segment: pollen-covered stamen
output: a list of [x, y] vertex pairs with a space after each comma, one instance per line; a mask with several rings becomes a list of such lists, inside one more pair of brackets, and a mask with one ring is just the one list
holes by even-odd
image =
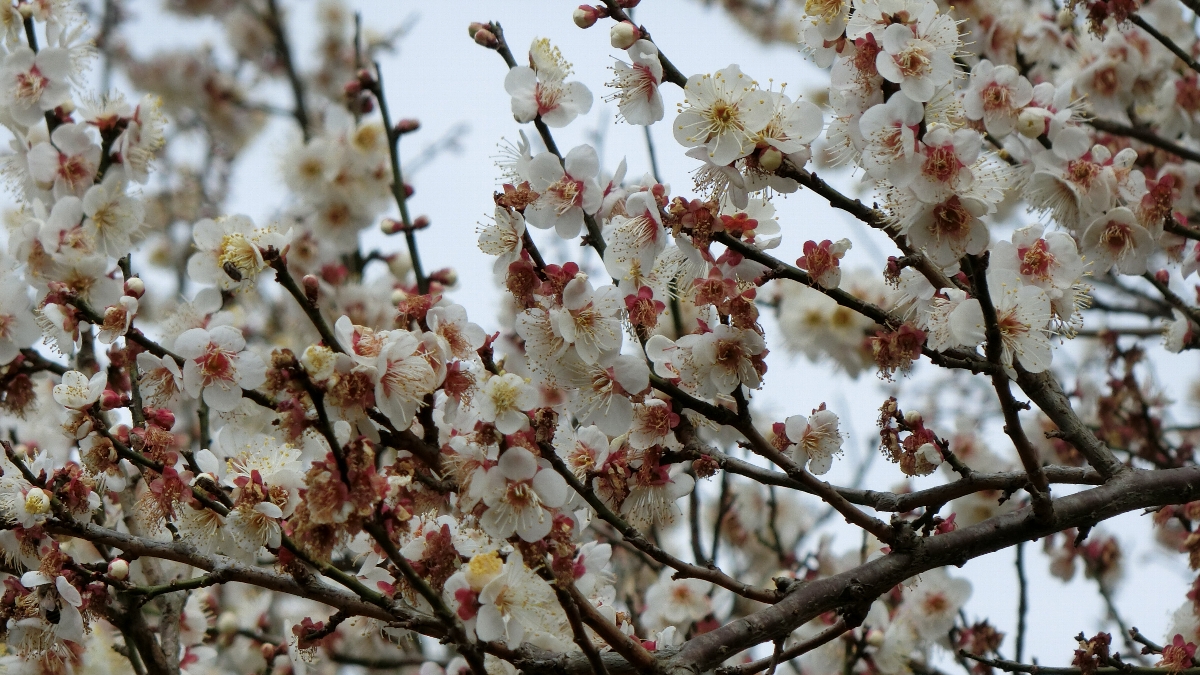
[[16, 76], [16, 84], [13, 90], [13, 98], [27, 104], [32, 104], [38, 101], [50, 80], [41, 73], [37, 66], [33, 66], [28, 72], [20, 73]]
[[737, 369], [741, 361], [746, 355], [741, 341], [734, 339], [719, 339], [716, 344], [716, 364], [721, 367], [733, 370]]
[[961, 240], [970, 233], [973, 216], [965, 207], [956, 194], [944, 202], [935, 206], [932, 212], [932, 232], [936, 240], [940, 242], [946, 240]]
[[1115, 66], [1109, 66], [1098, 70], [1093, 74], [1092, 81], [1093, 89], [1102, 96], [1111, 96], [1116, 95], [1120, 88], [1120, 77]]
[[1099, 241], [1100, 247], [1108, 249], [1114, 258], [1119, 259], [1136, 247], [1136, 241], [1130, 224], [1115, 220], [1107, 223]]
[[567, 174], [562, 179], [550, 185], [544, 193], [558, 216], [562, 216], [575, 207], [581, 207], [583, 202], [584, 185], [582, 181], [573, 179]]
[[559, 106], [559, 102], [564, 93], [563, 88], [556, 82], [540, 82], [536, 85], [535, 92], [535, 99], [537, 103], [539, 115], [544, 115], [554, 110]]
[[68, 156], [60, 153], [57, 174], [70, 188], [74, 189], [83, 184], [92, 182], [94, 168], [82, 155]]
[[702, 113], [706, 124], [700, 135], [706, 142], [715, 137], [731, 132], [739, 132], [744, 131], [744, 125], [739, 108], [736, 103], [732, 103], [718, 99], [714, 104]]
[[218, 262], [221, 268], [226, 268], [230, 265], [237, 269], [243, 279], [256, 275], [265, 265], [254, 243], [240, 233], [230, 233], [222, 237]]
[[529, 481], [523, 481], [519, 482], [511, 482], [508, 487], [504, 500], [514, 509], [519, 511], [529, 508], [533, 508], [540, 507], [541, 503], [539, 498]]
[[1030, 332], [1031, 326], [1019, 320], [1017, 308], [1014, 307], [999, 314], [997, 320], [1000, 331], [1002, 345], [1007, 353], [1014, 353], [1025, 335]]
[[1066, 175], [1069, 180], [1084, 190], [1088, 190], [1095, 179], [1100, 175], [1102, 168], [1098, 165], [1085, 159], [1069, 161], [1066, 170]]
[[1021, 275], [1030, 276], [1043, 281], [1049, 279], [1050, 275], [1049, 271], [1056, 260], [1055, 256], [1050, 252], [1045, 239], [1039, 239], [1031, 247], [1018, 249], [1018, 255], [1021, 260], [1020, 269]]
[[202, 355], [195, 359], [202, 378], [202, 385], [205, 387], [216, 384], [233, 382], [235, 371], [234, 361], [236, 353], [222, 349], [217, 343], [210, 342]]
[[930, 72], [932, 68], [932, 62], [926, 46], [919, 43], [914, 42], [892, 57], [904, 78], [919, 78]]
[[385, 397], [389, 398], [396, 397], [403, 401], [410, 402], [419, 402], [424, 400], [425, 393], [421, 386], [426, 378], [426, 369], [421, 367], [422, 362], [416, 359], [407, 358], [397, 361], [389, 360], [386, 370], [379, 380]]
[[922, 167], [923, 173], [938, 182], [947, 183], [956, 177], [964, 164], [958, 159], [953, 145], [942, 145], [927, 149], [926, 155]]
[[1012, 109], [1012, 91], [1010, 87], [993, 82], [984, 87], [980, 94], [984, 111], [1006, 111]]
[[827, 24], [832, 23], [841, 15], [845, 7], [843, 0], [806, 0], [805, 7], [805, 13], [810, 16], [819, 17], [824, 20]]
[[638, 63], [633, 63], [629, 70], [617, 70], [616, 79], [609, 85], [617, 87], [618, 91], [605, 97], [606, 102], [616, 101], [621, 105], [640, 98], [650, 100], [656, 91], [658, 82], [648, 66]]

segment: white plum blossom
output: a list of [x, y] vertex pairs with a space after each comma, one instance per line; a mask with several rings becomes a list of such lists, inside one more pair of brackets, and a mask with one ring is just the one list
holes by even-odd
[[832, 466], [833, 456], [842, 453], [843, 437], [838, 429], [839, 419], [836, 414], [822, 407], [809, 416], [797, 415], [786, 418], [784, 423], [786, 436], [791, 443], [787, 448], [794, 460], [803, 467], [807, 464], [807, 468], [812, 474], [821, 475], [827, 473]]
[[71, 55], [68, 50], [60, 48], [46, 48], [36, 52], [25, 46], [20, 46], [8, 53], [0, 70], [0, 99], [16, 122], [27, 127], [36, 125], [43, 120], [43, 113], [54, 109], [70, 99], [70, 78], [75, 74]]
[[602, 353], [611, 351], [620, 347], [622, 339], [619, 315], [624, 306], [620, 293], [614, 286], [608, 285], [593, 289], [586, 275], [580, 273], [563, 288], [563, 306], [550, 309], [550, 319], [563, 344], [572, 346], [575, 352], [585, 364], [595, 364]]
[[62, 124], [55, 129], [48, 142], [39, 143], [29, 151], [27, 158], [30, 175], [41, 187], [52, 190], [56, 197], [71, 195], [82, 197], [92, 187], [101, 157], [101, 147], [92, 140], [85, 126], [76, 124]]
[[236, 215], [215, 219], [206, 219], [196, 223], [193, 230], [193, 237], [198, 251], [188, 260], [188, 273], [191, 278], [199, 283], [214, 284], [221, 290], [238, 290], [251, 287], [257, 277], [268, 265], [262, 255], [269, 247], [281, 252], [290, 240], [290, 232], [281, 234], [275, 226], [256, 227], [248, 216]]
[[905, 175], [915, 170], [917, 147], [916, 133], [924, 116], [924, 107], [906, 96], [892, 96], [887, 102], [875, 105], [863, 112], [858, 123], [864, 145], [862, 153], [862, 164], [868, 175], [878, 180], [888, 179], [894, 183], [903, 181]]
[[13, 275], [2, 275], [0, 279], [0, 366], [9, 364], [16, 358], [22, 349], [29, 348], [39, 340], [41, 333], [34, 317], [25, 285]]
[[1147, 260], [1154, 247], [1154, 240], [1150, 233], [1140, 224], [1135, 214], [1127, 207], [1118, 207], [1096, 217], [1086, 228], [1080, 240], [1081, 253], [1093, 262], [1093, 272], [1103, 273], [1115, 268], [1120, 274], [1139, 275], [1147, 271]]
[[540, 117], [545, 124], [552, 128], [565, 127], [576, 117], [589, 111], [592, 104], [592, 94], [583, 83], [576, 81], [565, 81], [571, 72], [571, 67], [562, 56], [558, 48], [551, 46], [547, 39], [539, 38], [532, 43], [529, 54], [531, 66], [521, 66], [511, 69], [505, 79], [504, 86], [512, 98], [511, 106], [514, 117], [521, 123], [529, 122]]
[[605, 100], [617, 100], [620, 116], [630, 124], [647, 126], [664, 119], [664, 105], [659, 88], [663, 75], [663, 68], [658, 56], [658, 49], [652, 42], [643, 39], [637, 41], [626, 50], [631, 62], [629, 65], [619, 60], [612, 67], [616, 78], [607, 85], [619, 90]]
[[482, 228], [479, 234], [478, 243], [480, 250], [488, 255], [497, 256], [492, 270], [498, 275], [506, 273], [510, 264], [520, 259], [526, 227], [526, 221], [522, 213], [497, 205], [495, 212], [493, 223]]
[[690, 578], [672, 579], [672, 570], [664, 569], [658, 580], [646, 590], [645, 601], [646, 610], [641, 617], [643, 623], [657, 630], [670, 625], [683, 629], [693, 622], [701, 620], [712, 611], [712, 604], [709, 593], [713, 585], [709, 582]]
[[525, 413], [539, 405], [538, 391], [519, 375], [507, 373], [489, 377], [474, 401], [479, 418], [485, 422], [494, 423], [499, 431], [504, 434], [516, 433], [528, 425], [528, 417]]
[[107, 375], [103, 370], [89, 377], [81, 372], [72, 370], [65, 373], [62, 377], [62, 382], [54, 387], [53, 392], [54, 399], [62, 406], [76, 410], [84, 410], [97, 402], [107, 385]]
[[472, 481], [472, 488], [487, 507], [479, 523], [486, 532], [499, 539], [507, 539], [515, 534], [525, 541], [536, 541], [549, 534], [553, 521], [552, 510], [563, 505], [567, 499], [569, 490], [564, 478], [550, 468], [541, 466], [537, 457], [523, 447], [513, 446], [502, 453], [496, 465], [488, 469], [483, 481]]
[[578, 235], [584, 224], [584, 215], [594, 215], [601, 206], [603, 196], [598, 181], [599, 161], [595, 151], [589, 144], [573, 148], [562, 160], [550, 152], [541, 153], [532, 159], [529, 166], [531, 188], [540, 194], [538, 199], [526, 208], [525, 219], [528, 224], [541, 229], [554, 228], [561, 238], [571, 239]]
[[[1052, 315], [1050, 301], [1042, 288], [1024, 283], [1019, 275], [1009, 270], [995, 269], [988, 272], [987, 278], [989, 294], [997, 315], [1002, 347], [1001, 362], [1011, 370], [1015, 359], [1029, 372], [1037, 373], [1048, 369], [1052, 358], [1052, 350], [1047, 328]], [[958, 335], [969, 336], [971, 347], [981, 342], [986, 338], [986, 325], [979, 300], [973, 298], [958, 305], [950, 316], [950, 321]]]
[[[375, 403], [398, 429], [408, 429], [417, 409], [445, 378], [445, 366], [438, 337], [431, 333], [420, 335], [397, 329], [378, 336], [378, 344], [369, 340], [340, 339], [363, 353], [362, 360], [372, 363], [377, 378], [375, 388]], [[348, 317], [343, 317], [346, 321], [339, 319], [338, 328], [350, 329]]]
[[253, 352], [245, 350], [245, 340], [238, 329], [228, 326], [217, 326], [210, 331], [203, 328], [192, 329], [179, 336], [175, 343], [175, 351], [184, 359], [183, 376], [184, 390], [193, 398], [203, 398], [210, 408], [219, 412], [228, 412], [237, 407], [242, 397], [242, 389], [254, 389], [262, 385], [266, 378], [266, 367], [262, 359]]
[[773, 106], [768, 93], [757, 88], [756, 83], [742, 72], [737, 65], [732, 65], [711, 75], [692, 75], [686, 84], [684, 106], [672, 125], [676, 140], [686, 147], [704, 146], [712, 163], [719, 166], [728, 164], [752, 151], [757, 135], [771, 119]]
[[963, 108], [967, 118], [971, 120], [982, 120], [988, 132], [997, 137], [1002, 137], [1014, 132], [1019, 114], [1033, 100], [1033, 86], [1015, 67], [1008, 65], [994, 66], [990, 60], [983, 59], [972, 68], [969, 87], [963, 92]]
[[877, 56], [875, 65], [880, 75], [890, 82], [898, 84], [902, 93], [915, 101], [924, 103], [932, 99], [937, 89], [949, 83], [955, 75], [955, 66], [951, 54], [928, 35], [923, 35], [913, 27], [900, 23], [889, 25], [883, 32], [881, 43], [882, 49]]

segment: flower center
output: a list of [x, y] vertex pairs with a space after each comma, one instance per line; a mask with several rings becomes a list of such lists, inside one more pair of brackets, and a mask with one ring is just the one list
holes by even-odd
[[1018, 254], [1021, 258], [1020, 271], [1022, 275], [1034, 277], [1046, 281], [1050, 276], [1049, 271], [1055, 260], [1054, 254], [1049, 253], [1045, 239], [1040, 239], [1027, 249], [1018, 249]]
[[923, 173], [939, 182], [946, 183], [953, 179], [962, 165], [956, 155], [952, 145], [943, 145], [929, 148], [922, 168]]
[[218, 382], [231, 382], [234, 378], [234, 367], [233, 354], [223, 349], [215, 343], [210, 342], [201, 356], [195, 359], [203, 379], [203, 385], [208, 386]]
[[560, 217], [573, 208], [582, 205], [583, 183], [565, 175], [562, 179], [549, 186], [546, 191], [550, 198], [556, 212]]
[[934, 207], [932, 214], [933, 223], [932, 230], [935, 237], [939, 242], [945, 239], [955, 240], [963, 238], [969, 234], [972, 215], [965, 209], [957, 195]]
[[244, 278], [257, 274], [261, 270], [256, 246], [241, 233], [223, 235], [219, 251], [218, 263], [223, 268], [231, 264], [240, 272]]
[[33, 66], [28, 72], [20, 73], [16, 76], [16, 84], [14, 95], [16, 99], [28, 105], [32, 105], [38, 101], [50, 80], [41, 74], [37, 66]]
[[925, 76], [931, 69], [931, 61], [924, 46], [919, 44], [913, 43], [894, 56], [894, 60], [903, 77], [908, 78], [919, 78]]
[[1012, 108], [1011, 88], [993, 82], [985, 87], [981, 93], [981, 97], [983, 106], [986, 111], [1008, 110]]

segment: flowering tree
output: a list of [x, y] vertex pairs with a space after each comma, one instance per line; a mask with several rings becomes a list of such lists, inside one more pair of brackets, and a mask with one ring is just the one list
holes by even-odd
[[[441, 673], [771, 673], [931, 675], [953, 660], [971, 674], [1040, 671], [1024, 661], [1026, 589], [1022, 545], [1041, 539], [1053, 574], [1070, 579], [1079, 563], [1110, 607], [1123, 553], [1115, 538], [1093, 529], [1123, 513], [1146, 511], [1160, 546], [1200, 569], [1200, 470], [1193, 455], [1196, 427], [1172, 426], [1146, 361], [1148, 339], [1175, 353], [1200, 347], [1200, 310], [1187, 287], [1200, 265], [1200, 232], [1187, 222], [1200, 208], [1200, 92], [1195, 0], [979, 0], [954, 7], [931, 0], [729, 1], [728, 12], [762, 41], [797, 41], [830, 78], [809, 100], [760, 83], [735, 65], [688, 77], [631, 14], [638, 0], [613, 0], [572, 10], [585, 40], [608, 38], [619, 55], [606, 86], [623, 125], [665, 124], [695, 168], [693, 190], [607, 168], [593, 145], [559, 149], [553, 134], [591, 110], [601, 73], [579, 74], [545, 37], [516, 54], [497, 23], [470, 24], [479, 69], [493, 68], [522, 132], [498, 164], [504, 185], [476, 239], [506, 297], [498, 330], [454, 302], [456, 273], [423, 267], [419, 248], [430, 219], [411, 215], [399, 144], [420, 125], [392, 117], [377, 56], [404, 32], [376, 35], [337, 0], [322, 0], [314, 68], [299, 68], [278, 0], [172, 0], [170, 12], [219, 20], [233, 59], [184, 49], [138, 58], [119, 40], [123, 3], [107, 0], [91, 20], [68, 0], [20, 0], [1, 11], [0, 120], [13, 136], [4, 176], [17, 201], [0, 260], [0, 544], [2, 661], [11, 673], [332, 673], [345, 666]], [[833, 485], [820, 478], [842, 461], [845, 425], [827, 405], [773, 419], [762, 409], [769, 346], [854, 374], [875, 370], [896, 392], [877, 407], [878, 448], [900, 481], [940, 473], [923, 486]], [[1085, 636], [1060, 675], [1191, 673], [1200, 631], [1200, 580], [1161, 639], [1128, 628]], [[776, 217], [777, 199], [808, 191], [891, 240], [885, 269], [842, 271], [851, 240], [795, 241], [795, 263], [772, 254], [793, 225]], [[275, 115], [289, 117], [297, 139], [280, 164], [289, 204], [267, 223], [224, 212], [232, 164]], [[1005, 548], [1017, 549], [1021, 606], [1015, 627], [965, 618], [971, 584], [946, 569]], [[912, 386], [922, 381], [977, 397], [976, 426], [959, 426]], [[813, 169], [848, 165], [875, 194], [871, 207], [824, 181]], [[832, 515], [857, 544], [843, 553], [812, 537]], [[405, 246], [369, 250], [364, 231], [375, 226]], [[282, 108], [259, 93], [278, 82], [293, 94]], [[123, 95], [108, 85], [117, 73], [144, 96]], [[669, 116], [661, 88], [683, 101]]]

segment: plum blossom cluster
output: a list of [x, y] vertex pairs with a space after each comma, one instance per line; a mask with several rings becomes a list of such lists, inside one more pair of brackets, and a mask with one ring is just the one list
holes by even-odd
[[[654, 173], [631, 177], [625, 158], [608, 168], [594, 143], [560, 148], [552, 134], [591, 113], [593, 73], [576, 77], [566, 51], [542, 36], [516, 55], [499, 24], [470, 24], [473, 42], [497, 53], [495, 92], [520, 127], [498, 164], [501, 180], [475, 237], [502, 295], [498, 331], [467, 310], [454, 269], [425, 266], [457, 255], [423, 243], [434, 224], [402, 161], [400, 138], [420, 131], [419, 121], [393, 118], [379, 59], [405, 32], [378, 35], [337, 0], [321, 0], [319, 64], [303, 71], [276, 1], [187, 0], [169, 10], [220, 26], [236, 65], [207, 49], [139, 56], [108, 41], [124, 17], [94, 27], [66, 0], [20, 1], [1, 11], [0, 121], [12, 137], [2, 173], [16, 202], [0, 254], [0, 667], [21, 673], [340, 673], [344, 665], [418, 664], [422, 675], [625, 670], [774, 671], [783, 653], [812, 675], [906, 675], [933, 670], [937, 645], [996, 668], [1004, 635], [986, 621], [966, 622], [971, 583], [946, 568], [1013, 542], [1041, 539], [1051, 574], [1069, 581], [1077, 567], [1107, 595], [1122, 579], [1122, 545], [1091, 527], [1126, 510], [1151, 509], [1159, 542], [1200, 569], [1192, 435], [1166, 424], [1168, 400], [1144, 379], [1144, 348], [1122, 340], [1160, 332], [1105, 323], [1118, 314], [1164, 320], [1167, 350], [1192, 349], [1200, 315], [1186, 281], [1200, 266], [1200, 235], [1187, 221], [1200, 207], [1200, 158], [1193, 135], [1200, 100], [1189, 11], [1176, 1], [1051, 3], [984, 0], [959, 9], [933, 0], [808, 0], [791, 36], [829, 77], [827, 91], [807, 94], [753, 78], [736, 64], [688, 77], [627, 13], [638, 0], [579, 6], [572, 18], [583, 29], [608, 19], [614, 58], [605, 95], [622, 125], [667, 124], [693, 174], [684, 190]], [[821, 381], [788, 382], [767, 366], [778, 347], [853, 377], [872, 368], [895, 389], [878, 411], [878, 446], [905, 483], [886, 489], [834, 486], [852, 470], [855, 404]], [[276, 168], [288, 194], [267, 219], [226, 212], [234, 163], [270, 125], [288, 125]], [[873, 271], [861, 264], [878, 243], [795, 232], [783, 200], [803, 189], [859, 221], [894, 252]], [[1192, 668], [1200, 621], [1194, 588], [1157, 652], [1168, 671]], [[90, 90], [98, 50], [142, 94]], [[819, 177], [841, 165], [874, 193], [870, 208]], [[1104, 638], [1081, 639], [1077, 667], [1117, 667]], [[940, 365], [922, 415], [906, 387]], [[855, 528], [849, 549], [837, 550], [832, 515]], [[1013, 452], [993, 450], [988, 425], [999, 419]], [[1053, 373], [1066, 359], [1083, 364], [1069, 386]], [[1080, 488], [1071, 498], [1052, 499], [1059, 482]], [[281, 108], [266, 81], [293, 95]], [[181, 160], [205, 147], [200, 165]]]

